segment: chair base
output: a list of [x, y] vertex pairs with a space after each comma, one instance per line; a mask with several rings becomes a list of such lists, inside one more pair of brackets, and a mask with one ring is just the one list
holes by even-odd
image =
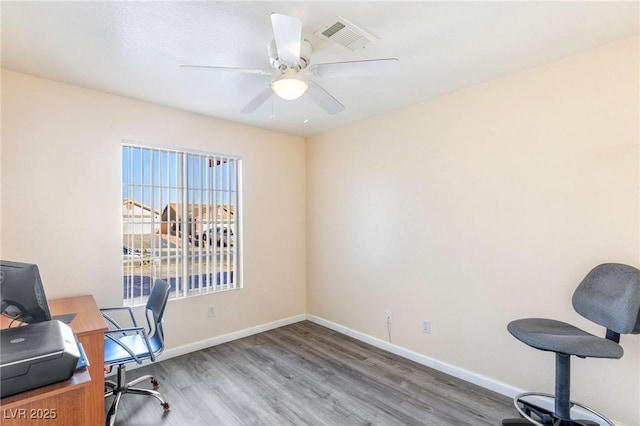
[[[151, 375], [146, 375], [138, 378], [131, 382], [127, 383], [125, 378], [126, 372], [124, 365], [118, 365], [117, 376], [117, 381], [105, 380], [105, 391], [104, 398], [114, 396], [114, 399], [106, 416], [106, 426], [113, 426], [115, 423], [115, 419], [119, 403], [123, 395], [127, 393], [141, 395], [152, 396], [159, 400], [164, 412], [170, 411], [170, 406], [162, 394], [156, 390], [159, 386], [157, 380]], [[146, 380], [150, 380], [154, 390], [133, 387]]]
[[[599, 423], [588, 420], [564, 420], [558, 419], [553, 423], [549, 423], [548, 426], [600, 426]], [[524, 418], [515, 418], [513, 419], [506, 419], [502, 421], [502, 426], [529, 426], [541, 424], [542, 423], [533, 423]], [[541, 425], [547, 426], [546, 422]]]
[[514, 399], [514, 404], [519, 413], [522, 417], [520, 418], [506, 419], [502, 421], [502, 426], [529, 426], [533, 425], [538, 426], [599, 426], [603, 424], [611, 426], [615, 426], [612, 422], [601, 414], [592, 409], [574, 401], [570, 401], [571, 407], [575, 406], [579, 407], [588, 412], [595, 417], [603, 421], [603, 423], [585, 419], [563, 419], [558, 417], [550, 410], [541, 407], [531, 402], [523, 400], [527, 397], [538, 397], [547, 398], [553, 400], [554, 396], [549, 394], [529, 392], [517, 395]]

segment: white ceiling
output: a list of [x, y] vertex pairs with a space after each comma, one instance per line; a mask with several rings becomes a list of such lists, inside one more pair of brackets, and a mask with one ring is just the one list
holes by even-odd
[[[636, 34], [639, 30], [639, 2], [344, 2], [340, 1], [232, 2], [59, 2], [1, 1], [2, 67], [8, 69], [159, 104], [301, 136], [317, 134], [355, 121], [400, 108]], [[347, 109], [336, 115], [330, 115], [303, 97], [294, 101], [285, 101], [275, 97], [251, 114], [240, 114], [241, 109], [271, 81], [269, 76], [179, 69], [180, 64], [190, 64], [269, 69], [266, 45], [272, 38], [270, 12], [295, 16], [303, 22], [303, 35], [314, 47], [311, 63], [318, 63], [396, 57], [400, 62], [400, 75], [390, 78], [315, 78], [317, 82], [345, 105]], [[317, 37], [312, 33], [331, 22], [337, 16], [342, 16], [380, 39], [357, 52]]]

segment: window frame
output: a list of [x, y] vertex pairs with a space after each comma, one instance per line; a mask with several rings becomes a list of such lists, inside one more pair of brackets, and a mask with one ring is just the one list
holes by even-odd
[[171, 286], [170, 300], [181, 299], [243, 288], [242, 271], [242, 160], [240, 156], [152, 145], [123, 140], [121, 147], [122, 245], [122, 284], [123, 306], [137, 306], [145, 304], [153, 282], [158, 278], [167, 280]]

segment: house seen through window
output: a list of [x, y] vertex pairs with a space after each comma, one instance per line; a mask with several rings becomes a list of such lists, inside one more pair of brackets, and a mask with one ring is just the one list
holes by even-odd
[[240, 288], [239, 265], [240, 258], [239, 195], [240, 158], [213, 154], [161, 149], [125, 144], [122, 148], [123, 299], [126, 306], [144, 304], [154, 281], [159, 278], [167, 281], [171, 286], [171, 298], [180, 298]]

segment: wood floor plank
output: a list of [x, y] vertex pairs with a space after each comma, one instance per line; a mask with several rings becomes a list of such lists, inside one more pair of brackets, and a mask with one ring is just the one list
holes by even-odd
[[215, 426], [274, 425], [325, 425], [329, 426], [372, 425], [391, 426], [402, 425], [453, 426], [499, 425], [502, 418], [518, 416], [508, 398], [395, 355], [311, 322], [304, 321], [139, 368], [129, 373], [129, 380], [145, 374], [153, 374], [161, 384], [160, 390], [171, 405], [171, 411], [164, 414], [157, 399], [127, 394], [121, 402], [116, 424], [132, 426], [146, 425]]

